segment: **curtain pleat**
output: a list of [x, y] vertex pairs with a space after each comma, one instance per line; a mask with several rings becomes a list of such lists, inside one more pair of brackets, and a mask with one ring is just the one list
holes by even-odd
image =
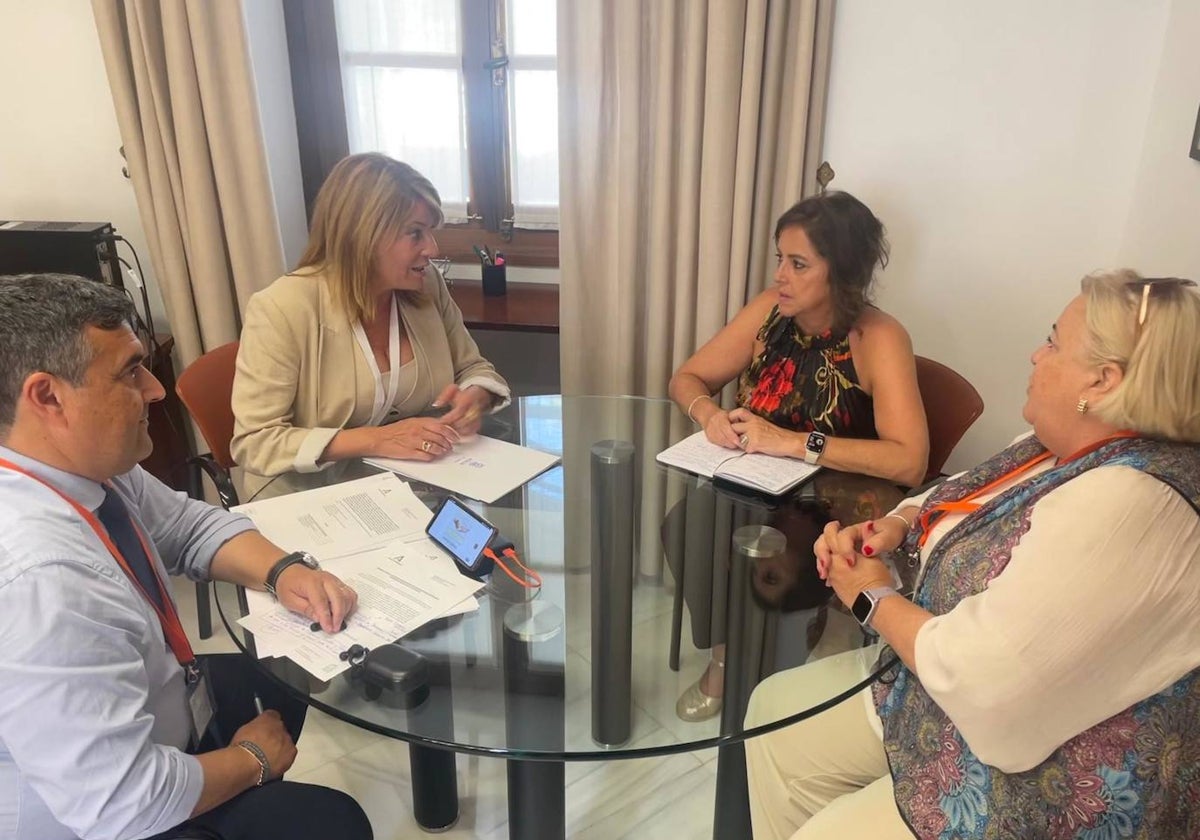
[[[631, 0], [590, 3], [559, 0], [561, 372], [563, 394], [664, 396], [671, 373], [772, 280], [774, 219], [815, 187], [828, 72], [833, 0], [691, 0], [683, 3]], [[663, 574], [660, 523], [679, 497], [678, 487], [668, 481], [660, 494], [638, 498], [638, 572], [647, 578]], [[644, 469], [654, 469], [654, 455], [693, 430], [681, 413], [674, 412], [657, 424], [631, 424], [631, 435]], [[569, 530], [575, 540], [587, 535], [587, 466], [565, 457]], [[705, 523], [717, 551], [727, 551], [731, 525], [727, 515]], [[564, 434], [585, 434], [586, 425], [564, 426]]]
[[281, 232], [275, 207], [240, 0], [93, 0], [92, 5], [132, 184], [180, 361], [186, 365], [207, 350], [238, 338], [241, 307], [252, 293], [264, 287], [285, 270]]

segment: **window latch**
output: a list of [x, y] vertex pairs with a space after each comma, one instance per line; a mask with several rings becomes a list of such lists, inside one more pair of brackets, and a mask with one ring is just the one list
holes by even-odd
[[484, 68], [490, 70], [492, 74], [492, 84], [496, 87], [503, 87], [505, 84], [505, 72], [510, 60], [507, 55], [501, 55], [484, 63]]

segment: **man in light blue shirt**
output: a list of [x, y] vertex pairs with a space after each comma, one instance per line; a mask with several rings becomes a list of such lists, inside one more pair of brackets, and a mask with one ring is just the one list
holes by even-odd
[[209, 829], [225, 840], [256, 837], [371, 838], [370, 825], [353, 799], [330, 789], [275, 781], [296, 758], [293, 740], [276, 710], [238, 721], [228, 747], [190, 753], [206, 720], [188, 645], [163, 582], [168, 574], [227, 580], [261, 591], [270, 574], [281, 602], [333, 631], [354, 607], [355, 594], [332, 575], [295, 561], [260, 535], [248, 520], [171, 491], [136, 465], [150, 453], [147, 407], [164, 396], [163, 388], [144, 366], [145, 352], [132, 329], [133, 307], [117, 289], [61, 274], [0, 278], [0, 840], [172, 837], [181, 830]]

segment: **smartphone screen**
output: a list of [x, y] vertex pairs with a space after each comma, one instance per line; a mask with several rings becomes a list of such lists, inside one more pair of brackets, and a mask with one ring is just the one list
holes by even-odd
[[426, 531], [429, 537], [449, 553], [459, 564], [472, 571], [477, 568], [480, 556], [496, 533], [496, 528], [453, 497], [447, 497], [438, 508]]

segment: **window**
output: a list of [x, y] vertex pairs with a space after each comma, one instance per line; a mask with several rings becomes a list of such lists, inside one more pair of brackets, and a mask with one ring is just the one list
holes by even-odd
[[[458, 260], [474, 260], [471, 244], [486, 245], [505, 252], [510, 264], [557, 265], [558, 187], [556, 33], [556, 0], [305, 0], [285, 3], [307, 196], [310, 202], [326, 172], [345, 153], [377, 150], [409, 163], [430, 178], [442, 196], [447, 225], [437, 238], [444, 254]], [[345, 137], [324, 150], [310, 149], [306, 160], [305, 133], [313, 140], [330, 131], [320, 120], [340, 119]], [[315, 122], [305, 130], [305, 117]]]

